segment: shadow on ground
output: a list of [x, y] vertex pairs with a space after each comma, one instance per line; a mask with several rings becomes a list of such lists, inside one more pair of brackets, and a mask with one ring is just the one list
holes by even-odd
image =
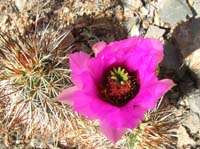
[[[200, 18], [194, 19], [196, 18], [193, 18], [188, 21], [180, 23], [174, 30], [171, 37], [164, 45], [164, 52], [165, 54], [163, 62], [161, 64], [160, 78], [169, 78], [173, 79], [176, 84], [176, 85], [172, 90], [170, 94], [171, 102], [175, 104], [180, 97], [187, 95], [194, 89], [199, 87], [198, 80], [200, 79], [197, 73], [200, 69], [199, 64], [200, 66], [200, 63], [196, 56], [193, 56], [195, 51], [200, 48]], [[199, 70], [195, 69], [193, 69], [193, 65], [194, 66], [199, 68]], [[191, 62], [195, 64], [191, 65]], [[189, 55], [190, 59], [188, 60]]]

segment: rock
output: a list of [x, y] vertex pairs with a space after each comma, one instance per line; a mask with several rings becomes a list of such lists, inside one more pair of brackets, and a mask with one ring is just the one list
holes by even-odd
[[200, 145], [200, 130], [197, 135], [197, 142], [196, 140], [197, 145]]
[[139, 28], [136, 24], [133, 24], [131, 28], [130, 35], [133, 36], [139, 36], [140, 35]]
[[155, 12], [154, 15], [154, 20], [153, 18], [154, 22], [154, 25], [156, 25], [160, 26], [161, 24], [161, 22], [159, 16], [157, 12]]
[[196, 13], [196, 17], [195, 15], [196, 18], [200, 17], [200, 0], [194, 0], [194, 2], [193, 7]]
[[188, 0], [188, 4], [191, 6], [193, 6], [194, 2], [194, 0]]
[[122, 4], [126, 7], [130, 8], [131, 10], [135, 10], [141, 7], [143, 6], [141, 5], [143, 5], [141, 0], [134, 0], [134, 2], [131, 0], [121, 0]]
[[128, 21], [125, 21], [124, 25], [128, 32], [130, 36], [139, 36], [140, 35], [139, 26], [139, 18], [137, 17], [131, 17], [126, 20]]
[[0, 15], [0, 27], [1, 31], [7, 30], [7, 26], [6, 25], [9, 19], [10, 18], [6, 15]]
[[148, 17], [154, 17], [155, 7], [154, 1], [150, 3], [147, 3], [146, 6], [147, 10], [148, 8], [149, 14], [148, 12]]
[[177, 133], [178, 137], [177, 147], [179, 148], [183, 148], [183, 146], [190, 145], [195, 145], [195, 141], [192, 139], [191, 139], [183, 126], [180, 126]]
[[142, 19], [142, 27], [143, 29], [147, 29], [150, 25], [151, 24], [149, 19], [145, 18], [147, 19]]
[[186, 16], [188, 16], [192, 17], [192, 12], [189, 7], [186, 1], [187, 0], [159, 0], [158, 3], [158, 11], [160, 16], [163, 21], [171, 24], [174, 25], [182, 21], [184, 21], [186, 20]]
[[189, 105], [190, 110], [199, 115], [200, 118], [200, 90], [199, 89], [195, 89], [197, 90], [192, 91], [188, 97], [186, 99]]
[[183, 122], [183, 125], [189, 129], [192, 134], [193, 134], [197, 133], [200, 129], [200, 117], [196, 114], [192, 112], [189, 112], [185, 118]]
[[158, 39], [163, 36], [163, 35], [165, 32], [165, 30], [160, 28], [156, 26], [150, 25], [145, 36], [145, 37], [149, 37]]
[[195, 50], [194, 49], [194, 53], [193, 51], [190, 55], [185, 58], [185, 62], [188, 67], [189, 65], [190, 70], [192, 70], [193, 74], [193, 76], [196, 80], [197, 81], [196, 84], [199, 88], [200, 86], [200, 48]]
[[22, 10], [26, 7], [25, 6], [27, 0], [15, 0], [15, 4], [20, 11], [24, 11]]
[[149, 12], [148, 9], [144, 8], [146, 7], [141, 7], [140, 12], [141, 10], [142, 15], [144, 16], [148, 15]]

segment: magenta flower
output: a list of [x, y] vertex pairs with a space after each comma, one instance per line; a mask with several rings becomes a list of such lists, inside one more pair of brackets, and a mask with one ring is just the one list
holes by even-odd
[[68, 104], [73, 104], [74, 111], [86, 116], [90, 119], [98, 119], [100, 122], [100, 129], [112, 142], [116, 142], [125, 132], [127, 128], [133, 129], [137, 127], [138, 123], [144, 118], [144, 113], [148, 110], [154, 108], [159, 98], [173, 86], [173, 82], [169, 79], [159, 80], [158, 79], [155, 73], [157, 65], [163, 58], [163, 50], [162, 45], [158, 40], [147, 38], [145, 39], [141, 37], [131, 37], [131, 38], [111, 43], [107, 45], [103, 42], [100, 42], [92, 46], [96, 56], [92, 58], [87, 54], [83, 52], [74, 53], [69, 56], [71, 72], [71, 79], [75, 86], [66, 89], [58, 96], [58, 100]]

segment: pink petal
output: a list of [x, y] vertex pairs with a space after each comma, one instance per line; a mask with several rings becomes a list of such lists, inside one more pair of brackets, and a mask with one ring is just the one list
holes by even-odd
[[92, 96], [82, 91], [77, 91], [73, 96], [74, 106], [74, 110], [85, 116], [86, 116], [90, 119], [94, 119], [95, 118], [100, 119], [104, 119], [105, 115], [112, 112], [118, 108], [111, 105], [103, 101], [97, 97]]
[[80, 89], [85, 93], [91, 96], [92, 96], [96, 97], [98, 93], [98, 87], [96, 83], [95, 83], [93, 78], [89, 72], [87, 71], [86, 71], [81, 74], [79, 76], [82, 83], [82, 87]]
[[83, 72], [88, 70], [87, 64], [90, 58], [89, 55], [83, 52], [78, 52], [76, 53], [70, 54], [69, 59], [70, 67], [72, 71], [71, 74], [71, 79], [74, 84], [79, 87], [82, 85], [80, 74]]
[[131, 102], [133, 102], [130, 104], [139, 105], [146, 109], [153, 109], [156, 105], [157, 102], [160, 98], [162, 96], [174, 85], [173, 81], [168, 79], [163, 79], [165, 80], [160, 80], [156, 82], [149, 82], [149, 84], [144, 86], [141, 86], [140, 90], [138, 94]]
[[107, 124], [115, 128], [128, 128], [132, 129], [136, 127], [137, 127], [138, 123], [144, 118], [144, 114], [146, 111], [147, 110], [142, 107], [143, 106], [139, 107], [141, 106], [133, 107], [135, 106], [127, 107], [129, 106], [125, 106], [117, 109], [113, 109], [112, 111], [106, 113], [101, 119], [102, 120], [107, 122]]
[[137, 46], [140, 51], [136, 51], [140, 53], [142, 51], [146, 53], [150, 56], [153, 56], [155, 60], [156, 64], [160, 63], [163, 58], [163, 48], [162, 43], [158, 40], [150, 38], [142, 39], [142, 37], [140, 41], [139, 41]]
[[[149, 66], [152, 68], [156, 68], [156, 67], [160, 62], [163, 58], [163, 49], [162, 44], [159, 40], [148, 38], [145, 39], [141, 38], [141, 39], [137, 41], [137, 46], [133, 48], [135, 49], [126, 54], [130, 57], [132, 57], [132, 61], [134, 58], [138, 59], [134, 61], [134, 62], [138, 63], [134, 65], [136, 65], [144, 62], [145, 63], [151, 62], [151, 64]], [[128, 48], [132, 49], [131, 47]]]
[[124, 128], [117, 129], [106, 124], [107, 123], [102, 122], [101, 124], [100, 122], [100, 128], [102, 132], [108, 139], [114, 143], [115, 143], [121, 138], [124, 133], [125, 133], [126, 129]]
[[72, 105], [73, 104], [72, 99], [72, 95], [75, 94], [73, 93], [79, 89], [75, 86], [71, 86], [73, 87], [70, 87], [64, 90], [58, 95], [57, 100], [67, 104]]
[[102, 42], [95, 43], [92, 47], [92, 49], [95, 54], [96, 55], [104, 49], [104, 48], [107, 44], [105, 42], [101, 41]]
[[97, 56], [98, 57], [104, 57], [104, 61], [108, 61], [111, 59], [115, 58], [118, 63], [125, 64], [126, 65], [133, 70], [137, 69], [138, 70], [142, 68], [143, 70], [147, 68], [153, 72], [156, 68], [159, 62], [162, 60], [163, 56], [163, 50], [161, 42], [159, 40], [148, 38], [145, 39], [141, 37], [131, 37], [131, 38], [115, 42], [112, 42], [107, 45]]
[[82, 115], [86, 116], [90, 119], [92, 120], [96, 118], [97, 118], [95, 113], [94, 113], [90, 107], [91, 107], [92, 101], [93, 99], [94, 101], [94, 98], [83, 93], [84, 92], [78, 91], [73, 95], [74, 105], [74, 111], [75, 111]]
[[116, 53], [120, 51], [122, 53], [120, 54], [127, 55], [125, 54], [129, 51], [134, 51], [134, 50], [137, 45], [137, 43], [140, 39], [140, 37], [133, 37], [131, 38], [119, 41], [112, 42], [105, 46], [103, 50], [100, 52], [99, 52], [97, 56], [102, 57], [104, 57], [106, 60], [112, 58], [114, 56], [115, 58], [116, 54], [117, 54], [117, 56], [118, 60], [119, 60], [124, 57], [123, 56], [119, 54]]
[[115, 63], [116, 61], [116, 59], [114, 58], [106, 60], [103, 58], [98, 57], [97, 59], [97, 57], [95, 58], [90, 59], [90, 61], [88, 63], [89, 70], [91, 75], [94, 79], [94, 82], [95, 80], [96, 84], [99, 84], [101, 80], [105, 70], [111, 65]]
[[153, 50], [154, 49], [155, 52], [152, 52], [152, 54], [156, 54], [158, 62], [159, 64], [163, 58], [164, 54], [163, 53], [163, 48], [162, 43], [158, 40], [152, 38], [148, 38], [149, 45], [152, 45], [150, 46]]
[[108, 49], [113, 51], [114, 52], [118, 52], [116, 51], [122, 50], [126, 52], [130, 50], [136, 49], [134, 48], [137, 47], [138, 42], [142, 39], [144, 40], [143, 38], [139, 37], [130, 37], [130, 38], [122, 40], [109, 43], [106, 47], [107, 49], [104, 50], [108, 50]]
[[142, 55], [142, 52], [136, 56], [130, 55], [130, 56], [126, 58], [126, 65], [129, 69], [130, 70], [137, 71], [137, 73], [140, 84], [148, 84], [154, 80], [152, 79], [156, 79], [157, 80], [156, 74], [155, 74], [158, 63], [157, 59], [155, 55], [151, 56], [147, 55]]
[[93, 97], [84, 93], [81, 91], [77, 91], [73, 96], [74, 106], [74, 110], [80, 114], [85, 116], [92, 120], [95, 119], [101, 119], [106, 115], [104, 114], [108, 113], [114, 109], [110, 107], [109, 107], [107, 103], [105, 103], [98, 98], [97, 97]]

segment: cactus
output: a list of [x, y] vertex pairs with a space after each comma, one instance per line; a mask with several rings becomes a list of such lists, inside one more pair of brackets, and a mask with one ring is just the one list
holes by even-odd
[[[65, 106], [55, 100], [55, 98], [59, 92], [71, 84], [69, 77], [69, 70], [67, 64], [67, 57], [65, 56], [66, 52], [59, 48], [59, 44], [61, 43], [64, 38], [67, 38], [68, 33], [65, 33], [58, 37], [55, 37], [51, 34], [32, 35], [24, 36], [26, 35], [21, 35], [16, 31], [16, 36], [12, 36], [8, 33], [0, 32], [0, 90], [1, 94], [0, 97], [0, 101], [6, 101], [6, 107], [4, 109], [5, 114], [3, 118], [5, 126], [7, 126], [8, 129], [20, 121], [26, 128], [26, 138], [33, 134], [34, 130], [42, 132], [48, 131], [52, 129], [53, 125], [51, 127], [51, 122], [54, 121], [65, 119], [67, 111]], [[60, 53], [64, 53], [61, 55]]]

